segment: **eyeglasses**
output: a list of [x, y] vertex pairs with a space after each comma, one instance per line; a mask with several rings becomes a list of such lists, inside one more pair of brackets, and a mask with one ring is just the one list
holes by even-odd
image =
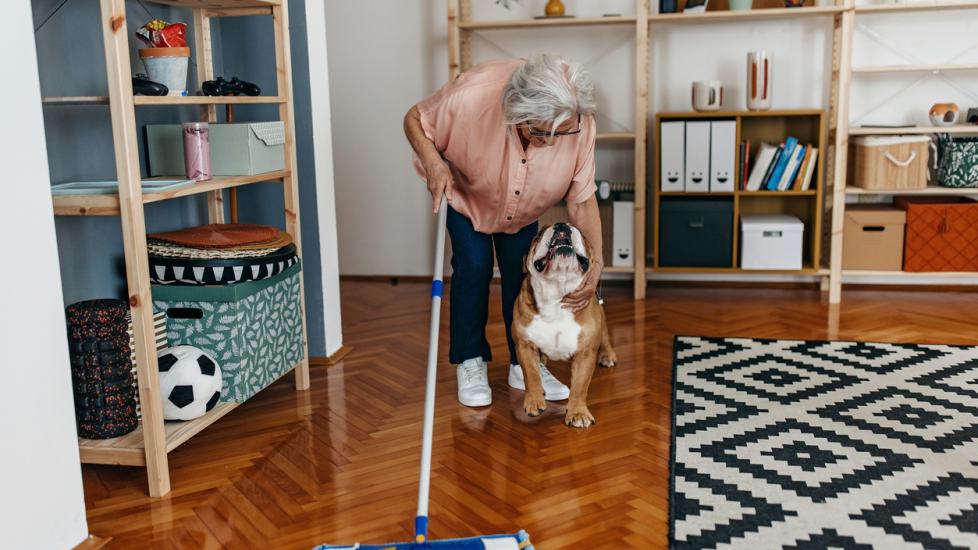
[[577, 117], [577, 127], [575, 130], [563, 131], [556, 131], [552, 133], [549, 131], [536, 129], [528, 125], [526, 127], [529, 135], [535, 137], [541, 137], [545, 138], [577, 134], [581, 132], [582, 128], [582, 121], [580, 112]]

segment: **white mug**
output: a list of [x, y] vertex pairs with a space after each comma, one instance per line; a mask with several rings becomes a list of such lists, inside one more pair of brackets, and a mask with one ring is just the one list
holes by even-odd
[[721, 81], [695, 81], [692, 85], [692, 108], [696, 111], [719, 111], [723, 100], [723, 87]]

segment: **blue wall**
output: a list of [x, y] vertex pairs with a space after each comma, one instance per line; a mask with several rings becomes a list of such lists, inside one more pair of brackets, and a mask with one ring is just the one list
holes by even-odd
[[[36, 33], [36, 40], [42, 95], [106, 95], [104, 53], [98, 3], [87, 0], [71, 0]], [[304, 0], [289, 1], [297, 155], [298, 159], [306, 304], [310, 355], [325, 354], [323, 304], [317, 220], [304, 9]], [[65, 303], [101, 297], [124, 297], [126, 293], [121, 230], [118, 217], [56, 217], [56, 224]], [[44, 111], [51, 181], [55, 182], [116, 179], [109, 109], [105, 106], [47, 106]], [[275, 94], [274, 45], [270, 16], [221, 19], [213, 25], [215, 75], [234, 76], [257, 83], [267, 95]], [[146, 205], [147, 231], [163, 231], [207, 223], [206, 202], [202, 195]], [[278, 184], [257, 184], [239, 190], [239, 218], [241, 222], [270, 224], [284, 228], [282, 187]], [[192, 22], [190, 11], [134, 1], [126, 3], [130, 32], [152, 17]], [[173, 123], [199, 119], [198, 108], [168, 107], [141, 107], [136, 110], [137, 128], [152, 123]], [[235, 122], [277, 119], [277, 106], [236, 106]], [[35, 27], [59, 4], [61, 0], [33, 0]], [[134, 51], [140, 44], [134, 37], [130, 42], [134, 70], [143, 70]], [[193, 67], [188, 82], [196, 82]]]

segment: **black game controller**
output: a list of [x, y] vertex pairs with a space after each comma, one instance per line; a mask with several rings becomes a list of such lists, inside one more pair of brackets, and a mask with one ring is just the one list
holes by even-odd
[[163, 84], [149, 80], [149, 78], [144, 73], [137, 73], [132, 79], [132, 88], [134, 94], [150, 96], [165, 96], [169, 92], [168, 87]]
[[222, 77], [217, 77], [216, 79], [203, 82], [201, 87], [203, 95], [214, 96], [238, 95], [257, 96], [261, 94], [260, 88], [255, 84], [241, 80], [234, 76], [229, 82]]

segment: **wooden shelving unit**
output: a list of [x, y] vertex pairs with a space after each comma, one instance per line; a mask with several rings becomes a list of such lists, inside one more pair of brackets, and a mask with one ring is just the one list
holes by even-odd
[[[652, 171], [653, 207], [653, 262], [650, 271], [664, 273], [711, 273], [816, 274], [820, 263], [820, 241], [824, 182], [821, 157], [826, 146], [825, 112], [818, 110], [782, 110], [777, 111], [741, 112], [670, 112], [657, 114], [653, 128], [655, 144], [661, 143], [661, 123], [665, 121], [708, 120], [732, 120], [736, 122], [736, 145], [745, 139], [751, 140], [751, 158], [755, 158], [760, 142], [780, 143], [789, 135], [798, 138], [800, 143], [816, 145], [820, 152], [811, 189], [803, 191], [752, 191], [740, 190], [741, 184], [739, 174], [735, 173], [734, 184], [735, 192], [661, 192], [660, 154], [655, 154]], [[670, 267], [660, 265], [660, 215], [663, 198], [681, 197], [693, 200], [714, 197], [730, 197], [733, 209], [732, 246], [732, 264], [727, 267]], [[805, 224], [805, 245], [803, 270], [746, 270], [739, 267], [739, 237], [740, 217], [742, 213], [761, 214], [787, 213], [798, 216]]]
[[832, 146], [830, 170], [831, 194], [830, 209], [831, 229], [828, 237], [830, 249], [828, 272], [829, 303], [840, 303], [843, 278], [847, 276], [861, 276], [894, 277], [908, 280], [921, 279], [954, 279], [978, 277], [978, 273], [963, 273], [947, 272], [925, 273], [889, 271], [842, 270], [843, 230], [847, 197], [858, 197], [868, 195], [944, 195], [953, 196], [978, 194], [978, 189], [958, 189], [933, 187], [913, 190], [867, 190], [856, 187], [847, 187], [849, 163], [849, 136], [920, 134], [978, 134], [978, 125], [960, 125], [949, 127], [919, 126], [905, 127], [850, 127], [849, 94], [853, 74], [939, 72], [978, 70], [978, 64], [895, 65], [876, 67], [852, 67], [852, 47], [856, 16], [883, 13], [912, 13], [954, 10], [969, 11], [978, 9], [978, 1], [961, 1], [941, 3], [922, 3], [855, 5], [855, 0], [842, 0], [843, 11], [836, 21], [833, 44], [833, 74], [830, 130]]
[[634, 132], [599, 133], [595, 138], [600, 142], [632, 142], [634, 156], [635, 206], [635, 227], [633, 256], [637, 259], [634, 266], [625, 268], [608, 266], [604, 269], [605, 273], [631, 274], [634, 282], [633, 288], [635, 299], [644, 298], [646, 290], [645, 261], [645, 213], [646, 191], [644, 183], [646, 179], [646, 136], [648, 109], [648, 82], [649, 60], [648, 36], [649, 28], [649, 0], [635, 0], [636, 16], [582, 17], [547, 19], [531, 19], [484, 21], [473, 21], [471, 15], [470, 0], [448, 0], [448, 44], [449, 78], [453, 79], [461, 72], [472, 66], [471, 45], [473, 32], [503, 29], [538, 29], [589, 26], [613, 26], [633, 28], [635, 33], [635, 105]]
[[[211, 57], [211, 18], [260, 15], [270, 16], [274, 35], [278, 95], [249, 97], [159, 97], [133, 96], [132, 90], [125, 0], [100, 0], [109, 96], [48, 97], [43, 100], [44, 105], [108, 105], [111, 116], [119, 193], [111, 195], [54, 196], [54, 215], [119, 215], [122, 227], [128, 289], [136, 344], [137, 369], [142, 419], [139, 429], [122, 437], [105, 440], [79, 440], [81, 460], [86, 463], [130, 465], [146, 467], [150, 495], [159, 497], [169, 492], [170, 482], [167, 454], [234, 409], [237, 403], [220, 404], [202, 417], [188, 422], [165, 422], [162, 417], [145, 228], [144, 205], [173, 198], [197, 195], [206, 196], [210, 223], [224, 223], [223, 190], [265, 181], [281, 182], [283, 187], [285, 226], [301, 256], [299, 213], [299, 199], [295, 156], [287, 0], [153, 0], [192, 9], [195, 40], [193, 48], [200, 81], [214, 78], [213, 61]], [[253, 176], [227, 176], [173, 190], [143, 194], [141, 187], [140, 160], [134, 110], [136, 106], [201, 105], [201, 120], [217, 121], [215, 106], [221, 104], [275, 104], [279, 106], [278, 119], [285, 123], [285, 170]], [[309, 388], [308, 349], [304, 359], [294, 366], [296, 390]], [[304, 298], [302, 304], [304, 346], [306, 339]]]

